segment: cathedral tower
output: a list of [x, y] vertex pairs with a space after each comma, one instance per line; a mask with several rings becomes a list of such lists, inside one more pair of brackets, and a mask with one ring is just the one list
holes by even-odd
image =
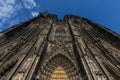
[[80, 16], [66, 15], [63, 20], [63, 21], [58, 20], [56, 15], [45, 13], [40, 13], [38, 16], [25, 22], [21, 23], [10, 28], [0, 33], [0, 80], [120, 80], [120, 35], [117, 34], [106, 28], [87, 19], [79, 17]]

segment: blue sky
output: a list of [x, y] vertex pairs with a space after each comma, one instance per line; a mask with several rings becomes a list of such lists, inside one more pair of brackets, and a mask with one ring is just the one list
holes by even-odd
[[0, 0], [0, 31], [4, 30], [14, 25], [27, 20], [38, 15], [39, 12], [44, 11], [48, 11], [50, 13], [57, 14], [59, 18], [64, 18], [62, 17], [66, 14], [72, 14], [87, 18], [91, 20], [108, 28], [114, 31], [119, 34], [120, 34], [120, 0]]

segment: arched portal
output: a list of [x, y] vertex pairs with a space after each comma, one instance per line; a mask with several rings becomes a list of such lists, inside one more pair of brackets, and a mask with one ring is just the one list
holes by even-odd
[[[64, 80], [68, 79], [66, 80], [79, 80], [80, 78], [79, 74], [78, 69], [75, 64], [75, 62], [72, 62], [74, 61], [70, 59], [64, 55], [60, 54], [55, 55], [54, 57], [52, 57], [44, 63], [41, 67], [41, 75], [43, 76], [41, 76], [43, 80], [51, 80], [51, 79], [54, 74], [54, 72], [55, 74], [57, 70], [59, 73], [57, 74], [61, 73], [59, 71], [60, 68], [61, 70], [64, 74], [63, 75], [67, 78], [66, 79], [61, 79]], [[60, 75], [56, 78], [58, 78], [62, 75]], [[60, 79], [55, 79], [58, 80]], [[53, 78], [52, 80], [54, 80]]]

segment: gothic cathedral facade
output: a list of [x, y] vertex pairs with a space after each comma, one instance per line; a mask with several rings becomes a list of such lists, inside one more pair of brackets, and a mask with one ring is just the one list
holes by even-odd
[[63, 20], [58, 20], [57, 16], [52, 14], [42, 13], [41, 12], [38, 16], [25, 22], [21, 23], [1, 32], [0, 35], [0, 80], [120, 80], [120, 35], [119, 35], [108, 29], [85, 18], [82, 18], [78, 16], [70, 15], [66, 15]]

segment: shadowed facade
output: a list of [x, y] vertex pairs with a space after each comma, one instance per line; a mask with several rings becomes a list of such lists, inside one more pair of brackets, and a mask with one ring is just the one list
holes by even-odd
[[40, 13], [38, 16], [25, 22], [21, 23], [10, 28], [0, 33], [0, 80], [119, 80], [120, 78], [120, 36], [117, 34], [106, 28], [91, 21], [87, 19], [76, 16], [70, 15], [66, 15], [63, 20], [64, 21], [58, 20], [58, 19], [56, 15], [45, 13]]

